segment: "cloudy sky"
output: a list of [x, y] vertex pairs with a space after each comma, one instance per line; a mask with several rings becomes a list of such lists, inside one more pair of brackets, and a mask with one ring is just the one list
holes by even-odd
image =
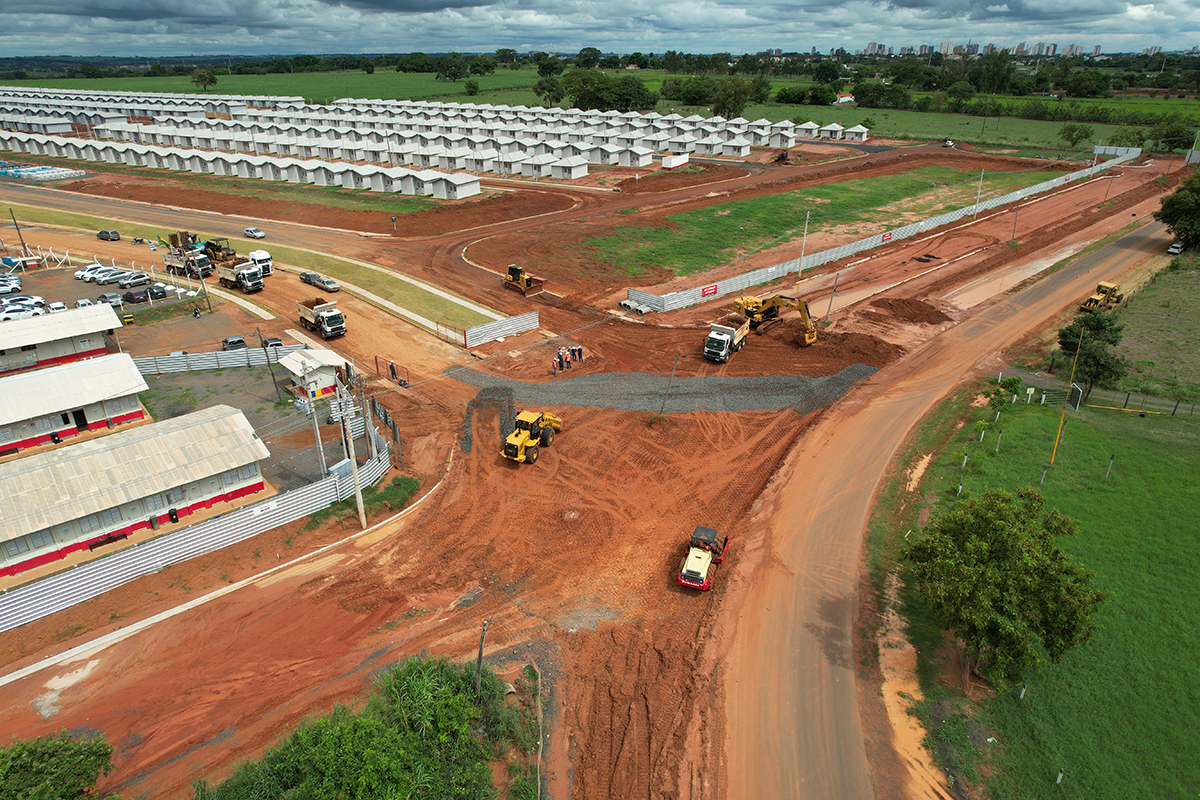
[[1193, 0], [1157, 0], [1142, 4], [1117, 0], [963, 0], [757, 0], [517, 0], [200, 0], [5, 0], [0, 5], [0, 55], [103, 55], [280, 54], [321, 53], [490, 52], [502, 47], [575, 53], [587, 45], [608, 52], [757, 52], [768, 49], [826, 52], [840, 46], [853, 53], [873, 41], [896, 47], [970, 41], [1013, 48], [1022, 41], [1102, 47], [1103, 52], [1140, 52], [1143, 48], [1188, 49], [1200, 44], [1200, 4]]

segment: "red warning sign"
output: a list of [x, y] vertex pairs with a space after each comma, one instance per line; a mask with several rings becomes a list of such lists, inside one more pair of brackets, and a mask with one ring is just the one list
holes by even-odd
[[706, 297], [716, 295], [718, 290], [718, 284], [714, 284], [709, 286], [703, 287], [701, 293], [702, 297]]

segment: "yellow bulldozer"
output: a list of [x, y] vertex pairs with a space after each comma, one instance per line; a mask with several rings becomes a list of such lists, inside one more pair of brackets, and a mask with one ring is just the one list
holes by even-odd
[[1117, 307], [1124, 299], [1124, 295], [1120, 291], [1120, 285], [1102, 280], [1097, 286], [1096, 292], [1085, 300], [1080, 306], [1080, 311], [1110, 311]]
[[528, 273], [519, 265], [513, 264], [508, 267], [508, 273], [503, 276], [503, 285], [508, 289], [519, 292], [526, 296], [536, 295], [544, 290], [545, 282], [544, 278]]
[[817, 339], [817, 332], [806, 301], [798, 298], [780, 294], [765, 298], [749, 295], [738, 298], [734, 301], [736, 311], [749, 319], [751, 328], [760, 334], [779, 321], [780, 310], [786, 308], [800, 311], [804, 331], [796, 340], [803, 346], [812, 345]]
[[539, 452], [539, 447], [549, 447], [553, 441], [556, 433], [563, 429], [562, 419], [548, 412], [540, 411], [523, 411], [517, 414], [514, 431], [507, 437], [501, 453], [504, 457], [518, 462], [531, 464], [536, 462]]

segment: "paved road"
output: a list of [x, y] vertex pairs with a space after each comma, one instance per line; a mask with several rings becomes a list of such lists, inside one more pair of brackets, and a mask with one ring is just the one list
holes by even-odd
[[725, 676], [727, 798], [873, 800], [874, 792], [866, 758], [857, 700], [851, 634], [857, 602], [857, 570], [868, 513], [881, 477], [910, 430], [967, 375], [989, 358], [1079, 299], [1100, 279], [1109, 279], [1161, 246], [1161, 225], [1154, 222], [955, 326], [860, 384], [803, 438], [785, 465], [774, 497], [764, 497], [764, 507], [775, 509], [761, 523], [773, 532], [773, 568], [756, 578], [744, 603], [730, 610], [737, 629]]

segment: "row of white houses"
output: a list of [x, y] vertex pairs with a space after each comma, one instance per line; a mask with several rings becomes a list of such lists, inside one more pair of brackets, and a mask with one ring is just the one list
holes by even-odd
[[116, 142], [108, 142], [5, 131], [0, 131], [0, 150], [77, 159], [87, 161], [115, 163], [204, 174], [225, 175], [414, 195], [426, 195], [441, 199], [458, 199], [480, 194], [479, 176], [462, 173], [444, 173], [433, 170], [412, 170], [397, 166], [366, 165], [343, 162], [306, 161], [211, 151], [180, 150]]

